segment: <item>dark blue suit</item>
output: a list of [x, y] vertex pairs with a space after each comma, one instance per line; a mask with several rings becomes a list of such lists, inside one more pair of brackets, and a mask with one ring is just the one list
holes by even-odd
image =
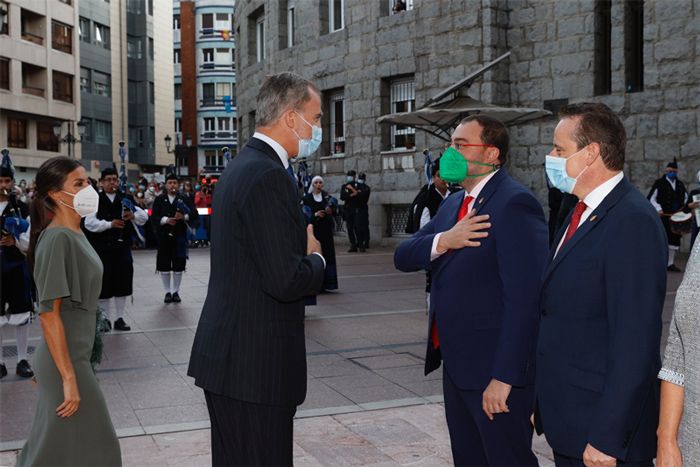
[[[483, 463], [503, 465], [530, 465], [537, 462], [530, 451], [532, 430], [528, 420], [534, 402], [534, 356], [538, 318], [539, 275], [544, 271], [548, 246], [548, 231], [542, 208], [531, 192], [511, 178], [502, 168], [486, 184], [474, 202], [478, 214], [489, 214], [492, 225], [487, 238], [481, 240], [481, 246], [449, 252], [430, 262], [434, 235], [454, 227], [465, 192], [454, 193], [443, 202], [436, 216], [410, 239], [402, 242], [395, 252], [395, 266], [402, 271], [430, 270], [433, 278], [431, 290], [430, 325], [436, 320], [440, 341], [440, 351], [434, 351], [429, 331], [426, 361], [426, 374], [439, 367], [441, 358], [445, 364], [445, 390], [446, 412], [456, 464]], [[481, 409], [482, 394], [492, 378], [515, 386], [507, 403], [512, 413], [497, 415], [491, 423]], [[504, 442], [514, 445], [513, 449], [505, 449]], [[481, 459], [471, 454], [481, 452], [485, 455]]]
[[[661, 316], [666, 290], [666, 237], [658, 215], [644, 197], [624, 178], [579, 227], [574, 235], [550, 261], [544, 277], [540, 306], [542, 314], [537, 353], [537, 430], [542, 429], [555, 452], [580, 460], [587, 444], [624, 462], [646, 461], [655, 457], [659, 399], [658, 371], [660, 367]], [[552, 245], [555, 250], [569, 223], [568, 219]]]

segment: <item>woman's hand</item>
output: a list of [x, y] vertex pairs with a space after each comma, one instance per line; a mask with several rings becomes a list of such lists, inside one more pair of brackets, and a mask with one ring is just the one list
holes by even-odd
[[666, 440], [668, 441], [659, 440], [657, 447], [657, 452], [656, 467], [682, 467], [683, 464], [682, 459], [682, 455], [678, 443], [674, 440]]
[[59, 417], [67, 418], [75, 414], [79, 407], [80, 403], [80, 397], [76, 379], [74, 378], [65, 379], [63, 383], [64, 401], [61, 405], [57, 407], [56, 412]]

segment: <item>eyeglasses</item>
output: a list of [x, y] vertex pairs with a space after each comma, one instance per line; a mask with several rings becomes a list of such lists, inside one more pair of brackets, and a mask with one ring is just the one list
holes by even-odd
[[454, 149], [459, 150], [463, 148], [472, 147], [486, 147], [490, 148], [495, 147], [495, 146], [487, 144], [468, 144], [456, 143], [452, 142], [449, 146], [453, 147]]

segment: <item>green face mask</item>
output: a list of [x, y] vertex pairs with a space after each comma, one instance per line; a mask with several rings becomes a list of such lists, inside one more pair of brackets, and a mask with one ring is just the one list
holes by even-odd
[[[496, 167], [495, 165], [472, 161], [467, 161], [456, 149], [449, 147], [440, 158], [440, 178], [449, 183], [460, 183], [466, 178], [473, 178], [485, 176], [495, 171]], [[481, 174], [469, 174], [469, 164], [492, 167], [491, 171]]]

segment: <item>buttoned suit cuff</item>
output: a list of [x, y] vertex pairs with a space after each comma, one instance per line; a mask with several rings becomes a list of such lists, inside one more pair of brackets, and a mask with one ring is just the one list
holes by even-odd
[[318, 255], [321, 259], [323, 263], [324, 269], [326, 268], [326, 261], [322, 254], [317, 252], [313, 252], [312, 254]]

